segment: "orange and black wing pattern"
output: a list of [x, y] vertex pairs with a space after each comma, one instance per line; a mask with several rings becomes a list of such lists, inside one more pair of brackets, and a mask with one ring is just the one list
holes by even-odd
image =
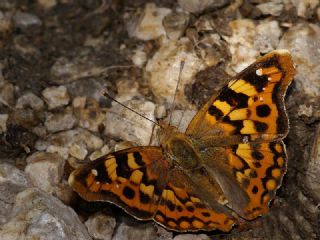
[[288, 130], [288, 119], [285, 112], [285, 108], [283, 100], [287, 88], [291, 82], [296, 72], [289, 52], [285, 50], [275, 50], [258, 59], [257, 61], [241, 72], [223, 88], [218, 96], [209, 100], [193, 119], [187, 129], [186, 134], [199, 138], [209, 135], [238, 135], [247, 136], [248, 141], [260, 140], [265, 141], [270, 141], [285, 137]]
[[85, 165], [75, 170], [69, 177], [69, 185], [83, 198], [88, 201], [107, 201], [116, 204], [138, 219], [145, 220], [152, 219], [157, 208], [164, 188], [166, 183], [168, 167], [167, 162], [163, 160], [163, 156], [160, 147], [137, 147], [116, 152], [100, 158]]
[[232, 215], [230, 211], [223, 205], [208, 197], [206, 193], [201, 190], [201, 185], [197, 185], [188, 175], [181, 170], [177, 169], [172, 169], [169, 175], [168, 182], [162, 193], [160, 203], [154, 218], [155, 221], [169, 229], [182, 232], [185, 231], [195, 231], [204, 230], [209, 231], [217, 229], [226, 232], [230, 231], [237, 220]]
[[268, 212], [269, 202], [274, 198], [276, 191], [281, 185], [283, 176], [286, 171], [286, 165], [287, 159], [284, 145], [282, 140], [268, 143], [245, 143], [228, 147], [226, 150], [228, 157], [229, 164], [233, 171], [234, 177], [238, 183], [240, 188], [247, 194], [248, 198], [247, 205], [242, 209], [236, 209], [238, 199], [234, 199], [234, 193], [229, 193], [228, 200], [240, 216], [246, 219], [251, 220]]

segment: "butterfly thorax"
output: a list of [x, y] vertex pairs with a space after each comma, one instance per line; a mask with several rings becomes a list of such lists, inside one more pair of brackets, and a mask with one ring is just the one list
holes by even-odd
[[165, 155], [171, 162], [171, 164], [177, 164], [186, 169], [192, 169], [197, 167], [200, 163], [200, 157], [197, 150], [194, 145], [192, 141], [186, 134], [182, 133], [175, 127], [163, 122], [160, 122], [161, 128], [158, 134], [160, 144], [163, 150]]

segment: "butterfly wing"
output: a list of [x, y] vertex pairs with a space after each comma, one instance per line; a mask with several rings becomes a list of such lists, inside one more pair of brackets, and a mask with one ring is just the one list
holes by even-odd
[[160, 148], [156, 147], [137, 147], [116, 152], [103, 157], [87, 164], [79, 168], [72, 173], [69, 178], [69, 184], [81, 197], [88, 201], [105, 201], [113, 203], [122, 208], [128, 213], [141, 220], [154, 220], [169, 229], [177, 231], [185, 231], [210, 230], [219, 229], [228, 232], [236, 221], [229, 212], [226, 207], [217, 203], [208, 204], [204, 199], [205, 193], [200, 197], [198, 188], [193, 185], [190, 178], [180, 170], [174, 169], [170, 169], [168, 163], [164, 158]]
[[181, 169], [175, 168], [170, 171], [167, 184], [162, 193], [160, 203], [154, 218], [155, 221], [169, 229], [177, 231], [195, 231], [204, 230], [209, 231], [217, 229], [227, 232], [231, 230], [232, 226], [238, 221], [232, 216], [230, 212], [225, 206], [220, 204], [212, 199], [208, 193], [203, 190], [203, 186], [198, 185], [192, 181], [192, 178]]
[[274, 198], [276, 191], [280, 186], [284, 175], [286, 171], [286, 156], [285, 147], [282, 140], [268, 143], [250, 143], [235, 145], [226, 149], [229, 165], [233, 170], [232, 174], [241, 188], [239, 190], [243, 191], [248, 195], [248, 200], [245, 206], [240, 206], [238, 199], [235, 198], [236, 195], [234, 191], [232, 192], [225, 191], [225, 194], [232, 208], [234, 209], [243, 217], [250, 220], [268, 212], [268, 206], [270, 201]]
[[288, 128], [288, 120], [285, 111], [283, 100], [287, 87], [291, 82], [296, 71], [295, 71], [291, 57], [288, 51], [284, 50], [277, 50], [271, 52], [260, 58], [254, 63], [240, 73], [231, 81], [225, 86], [217, 97], [212, 97], [198, 113], [193, 119], [187, 129], [186, 134], [197, 138], [201, 138], [212, 135], [231, 136], [239, 135], [245, 137], [250, 141], [258, 140], [269, 141], [282, 138], [287, 134]]
[[88, 201], [106, 201], [111, 202], [122, 208], [127, 212], [137, 218], [143, 220], [152, 219], [160, 201], [161, 194], [165, 186], [167, 177], [168, 162], [164, 160], [160, 147], [137, 147], [116, 152], [100, 158], [85, 165], [75, 170], [69, 177], [69, 185], [83, 198]]
[[193, 119], [188, 127], [186, 134], [197, 140], [206, 167], [219, 183], [231, 208], [244, 218], [252, 219], [267, 212], [269, 202], [274, 196], [276, 191], [279, 187], [286, 169], [286, 161], [285, 146], [281, 140], [288, 133], [288, 121], [283, 100], [287, 87], [291, 82], [295, 72], [290, 54], [284, 50], [276, 50], [262, 57], [240, 73], [224, 87], [217, 97], [212, 97]]

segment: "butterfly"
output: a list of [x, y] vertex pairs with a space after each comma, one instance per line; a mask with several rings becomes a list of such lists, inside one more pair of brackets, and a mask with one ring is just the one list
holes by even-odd
[[103, 201], [110, 202], [120, 207], [138, 220], [153, 220], [168, 229], [180, 232], [204, 230], [209, 231], [217, 229], [226, 232], [230, 231], [241, 219], [252, 220], [268, 212], [270, 201], [274, 198], [276, 191], [280, 186], [285, 173], [287, 160], [285, 146], [282, 140], [287, 135], [289, 126], [284, 104], [284, 96], [296, 72], [290, 54], [287, 50], [275, 50], [259, 58], [251, 65], [238, 74], [223, 88], [217, 96], [212, 96], [193, 118], [184, 134], [176, 128], [160, 120], [159, 146], [150, 146], [134, 147], [109, 154], [76, 169], [69, 177], [69, 185], [86, 201]]

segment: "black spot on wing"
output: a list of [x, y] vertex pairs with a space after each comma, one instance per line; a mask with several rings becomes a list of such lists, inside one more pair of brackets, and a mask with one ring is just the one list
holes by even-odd
[[128, 154], [126, 153], [115, 153], [114, 155], [116, 160], [117, 166], [117, 175], [121, 177], [126, 178], [128, 179], [131, 175], [131, 169], [128, 165]]
[[212, 116], [213, 116], [218, 120], [222, 118], [224, 114], [223, 113], [221, 110], [216, 107], [212, 105], [211, 105], [208, 110], [208, 113]]
[[257, 132], [261, 133], [265, 132], [268, 128], [268, 125], [266, 123], [257, 121], [254, 121], [254, 125]]
[[251, 155], [255, 160], [262, 160], [264, 157], [263, 153], [262, 153], [258, 151], [253, 151], [252, 150]]
[[256, 186], [255, 185], [252, 189], [252, 193], [256, 194], [258, 191], [258, 187]]
[[133, 199], [135, 195], [134, 189], [133, 191], [130, 187], [126, 186], [123, 190], [123, 195], [128, 199]]
[[224, 87], [217, 99], [221, 100], [219, 101], [224, 101], [226, 102], [233, 107], [242, 108], [244, 108], [248, 107], [248, 96], [242, 93], [237, 93], [231, 89], [227, 86], [225, 87]]
[[140, 166], [144, 166], [145, 164], [145, 163], [142, 158], [141, 154], [138, 152], [134, 152], [133, 155], [135, 162]]
[[251, 71], [251, 72], [243, 76], [242, 75], [242, 79], [248, 82], [253, 86], [255, 87], [255, 88], [258, 92], [262, 92], [263, 91], [263, 87], [264, 89], [268, 83], [268, 76], [263, 75], [261, 76], [257, 75], [256, 72], [257, 71]]
[[[96, 169], [96, 170], [98, 174], [95, 178], [97, 182], [98, 181], [102, 183], [111, 183], [112, 181], [109, 177], [107, 170], [105, 166], [105, 161], [108, 161], [108, 159], [107, 159], [103, 161], [96, 160], [98, 164], [97, 164], [91, 169]], [[117, 169], [114, 170], [117, 171]]]
[[263, 104], [256, 107], [256, 112], [259, 117], [267, 117], [269, 116], [271, 112], [271, 108], [266, 104]]
[[139, 196], [141, 203], [146, 204], [150, 203], [151, 201], [151, 197], [150, 199], [149, 195], [146, 194], [141, 191], [139, 191], [139, 194], [140, 198]]

